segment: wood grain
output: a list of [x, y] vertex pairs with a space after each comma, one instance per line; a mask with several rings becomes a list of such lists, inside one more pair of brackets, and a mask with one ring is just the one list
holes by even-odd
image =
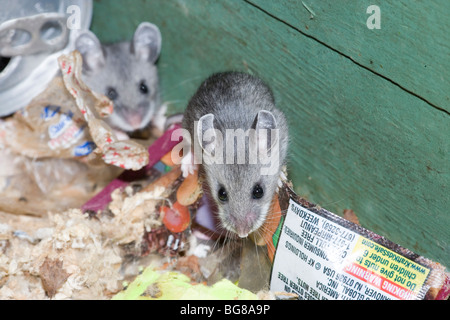
[[[387, 79], [403, 89], [427, 102], [433, 107], [450, 113], [450, 32], [450, 20], [448, 16], [450, 9], [450, 2], [445, 0], [413, 2], [405, 0], [399, 1], [376, 1], [366, 0], [341, 3], [330, 0], [326, 1], [308, 0], [301, 1], [285, 0], [276, 1], [266, 0], [249, 0], [247, 1], [273, 17], [345, 56], [361, 66]], [[373, 12], [367, 13], [367, 8], [375, 3], [380, 10], [380, 29], [368, 29], [366, 22]], [[312, 10], [313, 16], [308, 10]]]

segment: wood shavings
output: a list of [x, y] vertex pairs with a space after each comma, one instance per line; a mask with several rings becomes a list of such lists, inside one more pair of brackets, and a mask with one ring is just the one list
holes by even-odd
[[[123, 276], [120, 272], [120, 268], [123, 261], [120, 255], [120, 248], [106, 236], [102, 220], [90, 219], [78, 209], [72, 209], [60, 214], [49, 215], [47, 219], [19, 216], [1, 215], [2, 223], [2, 235], [10, 244], [0, 256], [0, 299], [47, 299], [51, 297], [55, 299], [107, 299], [121, 288], [121, 283]], [[20, 237], [15, 237], [13, 231], [20, 228], [36, 240], [32, 243]]]
[[119, 244], [125, 244], [133, 242], [137, 245], [141, 242], [143, 234], [159, 227], [163, 224], [156, 214], [156, 206], [158, 202], [166, 199], [162, 196], [166, 189], [157, 186], [153, 191], [147, 192], [139, 192], [131, 196], [126, 196], [128, 195], [117, 188], [112, 194], [112, 201], [108, 207], [115, 216], [111, 223], [106, 223], [105, 226], [109, 237]]
[[47, 258], [44, 262], [39, 269], [39, 273], [45, 293], [51, 298], [55, 295], [57, 291], [66, 281], [69, 275], [63, 268], [63, 261], [59, 260], [52, 260]]

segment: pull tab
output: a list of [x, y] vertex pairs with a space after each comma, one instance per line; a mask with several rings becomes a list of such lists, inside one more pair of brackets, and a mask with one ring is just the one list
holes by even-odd
[[0, 25], [0, 56], [11, 57], [21, 55], [29, 55], [44, 52], [54, 52], [63, 49], [66, 45], [68, 41], [69, 31], [66, 26], [67, 18], [64, 14], [58, 13], [43, 13], [38, 15], [10, 20]]

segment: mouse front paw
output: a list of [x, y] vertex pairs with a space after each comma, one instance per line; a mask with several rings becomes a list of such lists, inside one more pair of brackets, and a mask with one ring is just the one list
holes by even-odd
[[189, 175], [195, 174], [193, 173], [198, 169], [196, 164], [183, 164], [182, 162], [181, 167], [181, 169], [183, 177], [184, 178], [185, 178]]
[[163, 103], [157, 113], [154, 116], [152, 122], [155, 128], [160, 131], [163, 132], [164, 132], [166, 121], [167, 123], [167, 118], [166, 114], [167, 110], [167, 103]]
[[198, 166], [194, 164], [194, 161], [192, 152], [189, 152], [188, 154], [181, 159], [181, 169], [183, 177], [185, 178], [190, 174], [194, 174], [194, 170], [195, 172], [198, 168]]

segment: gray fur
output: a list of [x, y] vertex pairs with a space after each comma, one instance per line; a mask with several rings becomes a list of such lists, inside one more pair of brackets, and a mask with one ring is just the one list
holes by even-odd
[[[161, 47], [161, 34], [156, 26], [147, 22], [143, 22], [138, 26], [131, 42], [121, 42], [102, 46], [96, 36], [90, 31], [84, 32], [77, 37], [75, 47], [83, 55], [83, 79], [90, 88], [97, 92], [107, 95], [111, 87], [117, 92], [117, 97], [114, 101], [114, 113], [105, 120], [113, 127], [124, 132], [132, 132], [146, 127], [157, 113], [160, 107], [159, 92], [159, 83], [157, 69], [155, 63], [159, 55]], [[140, 91], [140, 86], [143, 80], [148, 89], [147, 95]]]
[[[243, 237], [256, 230], [264, 223], [274, 195], [276, 191], [281, 167], [285, 162], [288, 144], [288, 128], [284, 114], [276, 108], [271, 90], [259, 79], [246, 73], [232, 72], [227, 72], [213, 75], [204, 81], [191, 99], [185, 112], [182, 126], [189, 131], [192, 139], [196, 139], [198, 133], [193, 124], [202, 117], [209, 114], [202, 125], [209, 126], [213, 117], [213, 127], [222, 133], [226, 144], [225, 129], [233, 129], [268, 128], [279, 129], [279, 164], [274, 175], [261, 175], [262, 163], [252, 164], [248, 163], [249, 152], [248, 147], [244, 150], [246, 158], [245, 164], [237, 164], [236, 160], [233, 164], [207, 164], [203, 161], [202, 167], [211, 197], [217, 206], [220, 220], [225, 228]], [[264, 196], [260, 199], [254, 199], [251, 194], [256, 184], [263, 186]], [[224, 186], [228, 195], [228, 201], [224, 202], [220, 201], [217, 194], [220, 188]], [[211, 146], [203, 143], [202, 148], [208, 152], [212, 151]], [[235, 152], [237, 147], [234, 142]]]

